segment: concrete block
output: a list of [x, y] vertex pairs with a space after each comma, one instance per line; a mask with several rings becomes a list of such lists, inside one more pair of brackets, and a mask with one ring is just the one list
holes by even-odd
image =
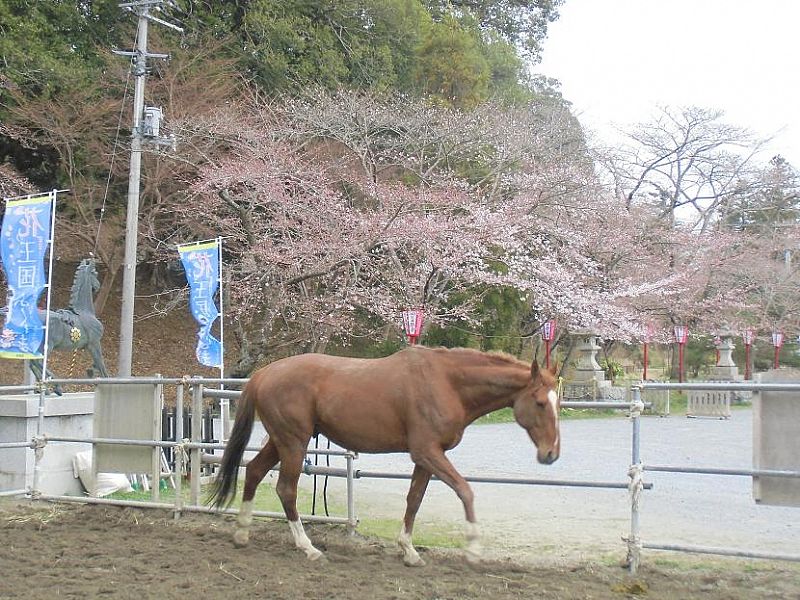
[[[800, 392], [769, 392], [763, 391], [753, 396], [753, 465], [757, 469], [800, 471]], [[800, 478], [753, 477], [753, 494], [756, 501], [765, 504], [788, 506], [800, 506]], [[774, 383], [800, 383], [800, 371], [793, 369], [778, 369], [760, 375], [760, 381]]]
[[[60, 397], [52, 395], [44, 396], [44, 434], [53, 436], [74, 437], [90, 437], [92, 433], [92, 423], [94, 408], [94, 393], [83, 393], [65, 394]], [[83, 493], [81, 483], [73, 476], [72, 459], [76, 453], [91, 448], [91, 444], [52, 442], [45, 447], [40, 466], [39, 490], [46, 494], [79, 495]], [[38, 412], [40, 398], [38, 394], [0, 396], [0, 442], [30, 441], [37, 434]], [[29, 448], [0, 449], [0, 491], [6, 491], [32, 487], [35, 461], [34, 451]]]

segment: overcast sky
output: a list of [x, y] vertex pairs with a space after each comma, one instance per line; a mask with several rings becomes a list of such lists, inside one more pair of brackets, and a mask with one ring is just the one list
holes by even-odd
[[759, 135], [777, 137], [769, 148], [769, 155], [779, 153], [800, 169], [800, 0], [565, 0], [559, 20], [550, 26], [541, 64], [535, 71], [561, 80], [563, 97], [572, 102], [579, 119], [602, 138], [610, 138], [612, 125], [620, 126], [649, 119], [659, 105], [682, 106], [690, 105], [725, 110], [725, 122], [751, 129]]

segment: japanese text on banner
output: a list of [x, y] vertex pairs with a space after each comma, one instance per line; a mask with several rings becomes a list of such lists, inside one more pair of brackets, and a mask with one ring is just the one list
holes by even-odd
[[190, 309], [193, 316], [200, 325], [196, 355], [198, 361], [205, 366], [221, 368], [222, 360], [222, 351], [221, 342], [211, 334], [211, 329], [214, 322], [219, 316], [219, 312], [214, 300], [219, 284], [219, 241], [193, 244], [178, 247], [179, 252], [190, 288]]
[[30, 358], [39, 359], [43, 357], [44, 325], [39, 315], [38, 302], [46, 283], [44, 259], [52, 231], [52, 210], [53, 194], [7, 201], [0, 237], [0, 255], [8, 283], [7, 310], [3, 327], [0, 333], [0, 357], [25, 359]]

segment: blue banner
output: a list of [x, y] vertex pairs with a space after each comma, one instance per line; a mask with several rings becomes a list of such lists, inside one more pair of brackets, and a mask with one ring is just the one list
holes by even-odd
[[0, 358], [43, 359], [44, 326], [39, 315], [38, 302], [46, 284], [44, 259], [52, 231], [52, 210], [53, 194], [38, 197], [7, 201], [0, 236], [0, 255], [8, 283], [7, 311], [3, 328], [0, 334]]
[[190, 286], [190, 311], [200, 325], [196, 355], [198, 361], [205, 366], [222, 368], [222, 343], [211, 334], [212, 325], [220, 315], [214, 300], [219, 283], [219, 241], [179, 246], [178, 250], [186, 273], [187, 280]]

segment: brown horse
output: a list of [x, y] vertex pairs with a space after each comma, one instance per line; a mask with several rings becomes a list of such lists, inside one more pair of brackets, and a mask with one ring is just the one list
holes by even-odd
[[247, 545], [252, 517], [252, 501], [257, 487], [268, 471], [280, 462], [277, 490], [296, 544], [312, 561], [322, 556], [305, 534], [296, 506], [297, 486], [309, 440], [318, 431], [344, 448], [365, 453], [408, 452], [415, 463], [403, 525], [397, 541], [407, 566], [424, 564], [411, 543], [414, 520], [432, 474], [452, 488], [463, 503], [467, 522], [467, 558], [478, 559], [480, 550], [471, 488], [444, 454], [460, 442], [465, 427], [479, 417], [504, 407], [512, 406], [516, 421], [527, 431], [538, 450], [537, 461], [547, 465], [559, 458], [559, 399], [554, 389], [556, 378], [552, 372], [505, 355], [462, 349], [436, 349], [414, 346], [380, 359], [356, 359], [309, 353], [279, 360], [255, 372], [244, 390], [210, 501], [218, 508], [233, 501], [240, 462], [248, 442], [256, 412], [270, 436], [268, 442], [247, 465], [245, 487], [233, 542], [238, 546]]

